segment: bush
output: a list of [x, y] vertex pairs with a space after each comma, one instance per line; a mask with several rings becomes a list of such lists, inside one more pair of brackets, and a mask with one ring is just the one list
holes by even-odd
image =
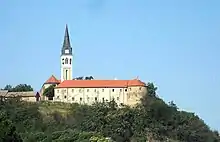
[[[42, 102], [44, 103], [28, 103], [13, 99], [3, 102], [0, 106], [0, 117], [1, 121], [0, 126], [1, 130], [0, 135], [0, 141], [14, 140], [19, 141], [23, 140], [24, 141], [77, 141], [75, 142], [92, 141], [103, 142], [112, 141], [105, 138], [108, 137], [117, 142], [146, 142], [147, 140], [170, 141], [186, 141], [190, 142], [194, 141], [201, 142], [219, 142], [220, 140], [219, 135], [217, 131], [211, 131], [207, 125], [197, 116], [195, 114], [182, 111], [178, 111], [177, 107], [172, 101], [170, 104], [166, 104], [163, 100], [157, 97], [155, 92], [156, 88], [151, 83], [148, 87], [148, 93], [143, 98], [141, 104], [133, 108], [126, 106], [119, 108], [114, 101], [115, 100], [105, 103], [97, 103], [90, 106], [86, 105]], [[40, 113], [42, 108], [45, 111], [52, 109], [58, 111]], [[64, 115], [57, 109], [63, 109], [68, 113]]]

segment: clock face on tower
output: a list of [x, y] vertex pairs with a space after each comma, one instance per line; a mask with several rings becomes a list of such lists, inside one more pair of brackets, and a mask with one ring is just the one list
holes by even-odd
[[65, 51], [65, 54], [69, 54], [69, 50], [67, 48]]

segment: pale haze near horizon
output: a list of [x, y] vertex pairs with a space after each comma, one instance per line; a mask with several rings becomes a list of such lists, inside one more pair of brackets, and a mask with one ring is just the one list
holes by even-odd
[[167, 102], [173, 100], [177, 105], [181, 109], [196, 113], [213, 129], [220, 130], [220, 118], [219, 109], [220, 92], [219, 88], [220, 84], [220, 55], [220, 1], [216, 0], [186, 0], [182, 1], [172, 0], [157, 0], [153, 1], [143, 0], [78, 0], [54, 1], [50, 0], [46, 1], [42, 0], [34, 1], [25, 0], [21, 1], [12, 0], [10, 1], [0, 1], [0, 52], [1, 67], [0, 74], [1, 81], [0, 86], [2, 89], [6, 84], [10, 84], [14, 85], [22, 83], [26, 83], [32, 85], [36, 91], [40, 89], [42, 84], [53, 74], [60, 79], [60, 63], [59, 59], [64, 35], [65, 24], [68, 24], [72, 47], [74, 51], [73, 74], [74, 77], [91, 75], [98, 79], [132, 79], [138, 76], [142, 81], [155, 83], [158, 88], [158, 95]]

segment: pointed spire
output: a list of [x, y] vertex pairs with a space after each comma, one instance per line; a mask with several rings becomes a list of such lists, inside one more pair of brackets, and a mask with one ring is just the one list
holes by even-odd
[[67, 24], [66, 23], [65, 34], [63, 44], [62, 50], [61, 51], [61, 55], [72, 55], [72, 48], [71, 48], [69, 35], [68, 28]]
[[67, 49], [65, 48], [71, 48], [69, 36], [68, 27], [66, 23], [65, 33], [63, 45], [63, 48]]

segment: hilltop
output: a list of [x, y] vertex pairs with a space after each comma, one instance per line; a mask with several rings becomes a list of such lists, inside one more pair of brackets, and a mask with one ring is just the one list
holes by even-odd
[[[0, 117], [1, 121], [0, 141], [13, 141], [11, 140], [20, 141], [64, 141], [85, 142], [89, 141], [96, 142], [106, 142], [110, 141], [125, 142], [135, 142], [158, 141], [165, 142], [163, 141], [174, 142], [219, 142], [220, 138], [217, 131], [213, 131], [204, 123], [205, 122], [193, 113], [178, 110], [177, 106], [174, 102], [166, 103], [156, 95], [156, 88], [152, 83], [148, 83], [148, 93], [141, 99], [142, 103], [137, 106], [132, 108], [127, 106], [118, 107], [114, 100], [106, 103], [97, 103], [90, 106], [88, 105], [72, 104], [45, 102], [31, 103], [19, 101], [18, 99], [10, 99], [1, 103], [0, 107], [1, 111]], [[110, 140], [105, 138], [110, 138]]]

